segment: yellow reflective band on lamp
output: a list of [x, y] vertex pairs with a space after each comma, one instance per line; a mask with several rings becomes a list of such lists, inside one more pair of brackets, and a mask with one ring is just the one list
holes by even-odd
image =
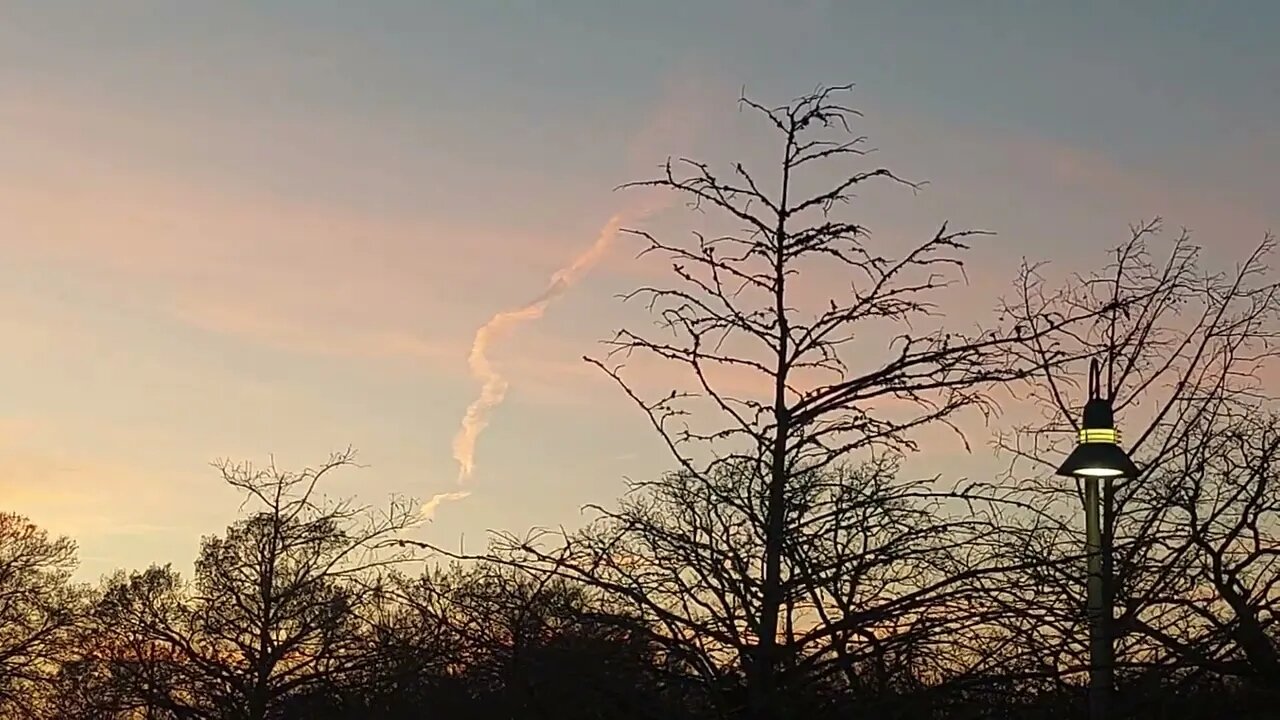
[[1086, 443], [1118, 444], [1119, 434], [1115, 429], [1107, 428], [1100, 428], [1090, 429], [1086, 428], [1079, 431], [1079, 443]]

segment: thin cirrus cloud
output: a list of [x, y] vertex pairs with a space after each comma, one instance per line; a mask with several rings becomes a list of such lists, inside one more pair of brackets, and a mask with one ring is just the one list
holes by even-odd
[[[478, 285], [522, 276], [521, 268], [546, 260], [547, 248], [558, 248], [563, 234], [524, 228], [524, 237], [510, 238], [511, 222], [495, 222], [478, 211], [470, 225], [435, 219], [431, 189], [424, 190], [422, 211], [385, 213], [374, 207], [272, 193], [200, 170], [184, 173], [171, 165], [183, 155], [163, 143], [154, 148], [138, 137], [149, 126], [165, 137], [175, 134], [163, 112], [126, 111], [80, 103], [47, 90], [16, 101], [13, 94], [0, 95], [0, 142], [6, 153], [6, 168], [0, 170], [0, 208], [4, 214], [0, 251], [82, 270], [153, 293], [161, 304], [204, 305], [253, 304], [296, 319], [309, 314], [315, 326], [343, 320], [342, 313], [414, 327], [421, 324], [447, 332], [454, 298]], [[355, 165], [350, 168], [354, 183], [372, 172]], [[434, 166], [436, 176], [447, 176], [457, 169]]]
[[[21, 237], [29, 252], [59, 255], [145, 279], [169, 296], [163, 301], [177, 317], [202, 328], [303, 352], [431, 359], [465, 358], [467, 328], [461, 321], [451, 327], [447, 293], [458, 272], [432, 268], [418, 253], [448, 237], [450, 254], [474, 254], [474, 272], [505, 286], [528, 277], [522, 262], [484, 263], [493, 243], [465, 241], [466, 229], [430, 227], [319, 208], [198, 190], [133, 171], [94, 175], [92, 162], [52, 176], [12, 178], [0, 198], [10, 241]], [[1137, 212], [1176, 210], [1219, 232], [1250, 218], [1260, 227], [1265, 217], [1207, 196], [1202, 187], [1160, 189], [1160, 178], [1132, 172], [1088, 151], [1038, 139], [986, 138], [996, 154], [1013, 158], [1020, 172], [1038, 173], [1080, 195], [1101, 197]], [[646, 132], [658, 137], [699, 114], [671, 103]], [[504, 242], [503, 254], [522, 253], [532, 262], [546, 263], [545, 242]], [[632, 163], [650, 162], [663, 154], [652, 139], [628, 150]], [[360, 306], [376, 312], [385, 329], [348, 331], [343, 326], [368, 326]], [[39, 109], [25, 108], [23, 116], [33, 123], [44, 116]], [[42, 112], [61, 115], [69, 109], [56, 104]], [[64, 147], [63, 157], [69, 164], [77, 153]], [[639, 267], [632, 263], [616, 263], [621, 269]]]
[[253, 343], [299, 354], [384, 360], [395, 359], [417, 363], [420, 367], [443, 371], [453, 364], [462, 348], [458, 344], [445, 341], [430, 342], [422, 337], [397, 329], [346, 328], [329, 326], [307, 319], [292, 319], [272, 315], [260, 307], [249, 304], [238, 304], [233, 301], [221, 302], [180, 301], [169, 309], [174, 317], [193, 327], [215, 333], [237, 337]]
[[1194, 176], [1186, 178], [1171, 177], [1122, 166], [1097, 153], [1056, 143], [1041, 140], [1035, 143], [1013, 143], [1012, 147], [1022, 162], [1040, 165], [1053, 180], [1069, 188], [1098, 197], [1109, 197], [1133, 207], [1135, 212], [1156, 211], [1176, 222], [1179, 215], [1186, 216], [1207, 233], [1251, 231], [1254, 236], [1246, 242], [1256, 242], [1272, 218], [1251, 203], [1234, 197], [1213, 183]]
[[[572, 245], [572, 239], [553, 229], [521, 228], [522, 238], [505, 235], [506, 226], [445, 226], [422, 219], [256, 194], [226, 185], [194, 181], [151, 166], [145, 154], [123, 160], [104, 151], [101, 139], [132, 123], [164, 125], [161, 118], [134, 117], [43, 93], [5, 111], [7, 119], [24, 131], [16, 162], [0, 173], [1, 251], [97, 276], [114, 293], [124, 287], [195, 327], [293, 351], [387, 357], [465, 359], [474, 309], [459, 301], [478, 287], [513, 288]], [[670, 150], [661, 139], [694, 124], [701, 112], [697, 82], [673, 82], [663, 103], [621, 160], [648, 165]]]
[[[0, 254], [17, 259], [8, 272], [27, 272], [28, 279], [57, 270], [70, 271], [83, 280], [77, 293], [136, 308], [159, 319], [166, 318], [231, 342], [227, 351], [246, 344], [300, 356], [327, 356], [365, 365], [392, 365], [413, 374], [466, 376], [465, 308], [449, 297], [467, 276], [468, 253], [482, 254], [467, 238], [471, 231], [393, 223], [324, 209], [267, 204], [263, 199], [227, 196], [142, 177], [107, 178], [82, 174], [73, 182], [14, 182], [0, 197]], [[77, 331], [80, 321], [41, 320], [40, 288], [33, 285], [36, 295], [24, 299], [23, 327], [35, 340]], [[446, 237], [459, 243], [448, 266], [433, 261], [422, 246], [433, 237]], [[513, 265], [487, 263], [487, 258], [473, 257], [490, 282], [521, 276]]]
[[[421, 356], [465, 355], [465, 326], [444, 327], [450, 316], [445, 298], [458, 271], [434, 267], [418, 254], [447, 236], [450, 255], [474, 254], [474, 272], [492, 280], [525, 278], [518, 255], [504, 263], [483, 262], [493, 243], [467, 241], [465, 229], [429, 227], [324, 209], [198, 190], [132, 170], [111, 174], [75, 160], [76, 150], [63, 147], [61, 173], [11, 175], [0, 198], [7, 238], [0, 241], [23, 252], [67, 258], [137, 277], [170, 294], [167, 302], [178, 316], [207, 329], [318, 352]], [[1219, 233], [1243, 226], [1246, 221], [1262, 228], [1266, 218], [1255, 211], [1212, 196], [1204, 186], [1163, 187], [1161, 178], [1131, 171], [1086, 150], [1038, 139], [985, 138], [987, 149], [1013, 159], [1016, 173], [1038, 175], [1066, 187], [1074, 196], [1102, 198], [1129, 213], [1178, 212]], [[393, 327], [374, 336], [344, 337], [333, 319], [362, 306], [376, 309], [381, 321]], [[539, 242], [504, 242], [504, 256], [516, 252], [543, 263], [548, 253]], [[697, 114], [671, 105], [649, 132], [679, 125]], [[409, 329], [425, 315], [433, 315], [431, 324], [454, 339], [427, 338]], [[651, 141], [631, 149], [632, 162], [650, 161], [661, 154]], [[28, 108], [23, 114], [33, 123], [43, 115]]]

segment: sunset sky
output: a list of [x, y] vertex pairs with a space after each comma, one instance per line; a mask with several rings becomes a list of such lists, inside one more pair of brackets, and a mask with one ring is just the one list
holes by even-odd
[[[678, 233], [686, 215], [613, 190], [674, 153], [767, 166], [778, 154], [735, 102], [740, 90], [770, 105], [818, 86], [851, 82], [877, 157], [927, 189], [870, 195], [855, 210], [880, 238], [917, 240], [945, 220], [999, 233], [974, 253], [971, 282], [950, 308], [958, 325], [982, 321], [1023, 255], [1075, 269], [1097, 265], [1132, 223], [1159, 214], [1229, 260], [1280, 225], [1280, 56], [1274, 45], [1280, 4], [1263, 0], [1038, 3], [679, 0], [261, 2], [0, 0], [0, 506], [79, 540], [84, 578], [156, 561], [189, 569], [201, 534], [219, 531], [237, 511], [238, 498], [220, 485], [208, 462], [226, 456], [300, 467], [352, 444], [368, 467], [343, 473], [328, 491], [378, 504], [393, 492], [422, 498], [456, 489], [453, 435], [479, 389], [467, 358], [477, 327], [540, 296], [554, 273], [589, 248], [612, 216], [656, 208], [647, 228]], [[478, 550], [486, 529], [576, 522], [582, 503], [611, 501], [627, 476], [644, 478], [669, 467], [656, 440], [624, 395], [579, 359], [618, 326], [646, 320], [612, 298], [645, 278], [630, 240], [613, 244], [537, 317], [492, 340], [490, 359], [511, 385], [477, 445], [471, 497], [445, 506], [419, 536]], [[979, 437], [975, 455], [947, 467], [977, 474], [990, 464]]]

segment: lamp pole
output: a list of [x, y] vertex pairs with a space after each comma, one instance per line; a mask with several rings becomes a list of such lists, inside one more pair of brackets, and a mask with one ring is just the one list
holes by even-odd
[[1086, 524], [1087, 587], [1090, 640], [1090, 664], [1089, 703], [1091, 720], [1106, 720], [1113, 684], [1113, 645], [1110, 631], [1113, 615], [1109, 584], [1110, 533], [1106, 527], [1109, 513], [1103, 513], [1103, 504], [1110, 505], [1112, 478], [1084, 477]]
[[1119, 436], [1115, 429], [1111, 392], [1104, 397], [1101, 391], [1101, 372], [1096, 358], [1090, 365], [1089, 385], [1090, 397], [1084, 409], [1078, 445], [1058, 470], [1057, 474], [1080, 479], [1084, 485], [1087, 573], [1087, 608], [1089, 624], [1089, 713], [1091, 720], [1106, 720], [1114, 684], [1114, 652], [1111, 634], [1113, 618], [1111, 579], [1112, 569], [1112, 496], [1114, 478], [1138, 476], [1139, 470], [1119, 445]]

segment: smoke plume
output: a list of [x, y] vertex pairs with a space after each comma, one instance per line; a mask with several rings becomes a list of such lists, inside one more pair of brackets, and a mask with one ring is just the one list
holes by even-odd
[[[509, 383], [490, 362], [489, 351], [492, 343], [518, 325], [541, 318], [550, 304], [578, 282], [581, 277], [604, 256], [625, 222], [635, 222], [660, 209], [667, 198], [645, 191], [633, 196], [633, 208], [615, 214], [601, 227], [593, 243], [553, 275], [542, 293], [523, 306], [497, 313], [476, 331], [468, 360], [471, 375], [480, 383], [480, 393], [467, 409], [453, 441], [453, 456], [458, 466], [457, 489], [432, 496], [422, 507], [422, 514], [430, 519], [441, 504], [463, 499], [471, 495], [466, 486], [474, 471], [477, 439], [486, 427], [493, 410], [503, 402]], [[668, 88], [668, 96], [644, 130], [629, 149], [633, 164], [638, 157], [650, 162], [660, 152], [659, 148], [669, 149], [674, 139], [685, 137], [696, 124], [698, 101], [705, 97], [705, 87], [686, 79], [684, 83]]]
[[[549, 305], [575, 284], [582, 274], [598, 262], [620, 230], [625, 215], [620, 213], [612, 216], [600, 230], [593, 244], [554, 274], [545, 290], [533, 300], [518, 308], [497, 313], [476, 331], [468, 360], [471, 375], [481, 383], [480, 395], [468, 406], [453, 442], [453, 456], [459, 467], [457, 483], [463, 487], [474, 472], [476, 441], [487, 425], [491, 411], [504, 401], [509, 383], [494, 367], [488, 356], [492, 342], [518, 325], [542, 317]], [[421, 513], [430, 518], [441, 504], [466, 498], [471, 494], [466, 489], [436, 494], [423, 505]]]

